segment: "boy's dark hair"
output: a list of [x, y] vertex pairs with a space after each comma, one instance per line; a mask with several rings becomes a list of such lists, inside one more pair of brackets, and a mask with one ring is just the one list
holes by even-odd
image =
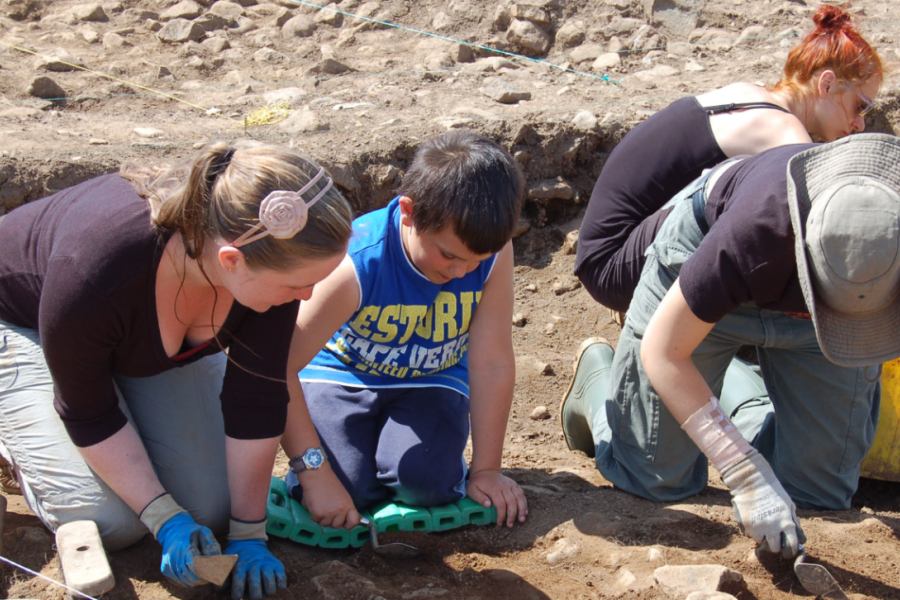
[[518, 165], [508, 152], [495, 143], [472, 132], [459, 130], [449, 132], [420, 146], [400, 188], [400, 194], [413, 200], [412, 219], [417, 230], [424, 232], [436, 232], [449, 225], [467, 248], [476, 254], [487, 254], [499, 252], [511, 238], [519, 219], [524, 185], [524, 178]]

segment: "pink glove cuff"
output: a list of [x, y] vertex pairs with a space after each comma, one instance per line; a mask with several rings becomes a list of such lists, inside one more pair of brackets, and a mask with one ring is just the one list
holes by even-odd
[[685, 420], [681, 427], [696, 444], [720, 473], [726, 468], [744, 458], [752, 451], [752, 447], [723, 412], [717, 399], [713, 395], [708, 403]]

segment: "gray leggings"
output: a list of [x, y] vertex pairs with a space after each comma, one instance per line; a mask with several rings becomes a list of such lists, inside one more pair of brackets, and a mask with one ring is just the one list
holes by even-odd
[[[798, 508], [847, 509], [857, 487], [861, 463], [874, 439], [880, 403], [877, 365], [867, 368], [840, 367], [827, 360], [820, 349], [812, 322], [747, 304], [733, 311], [718, 323], [693, 354], [693, 362], [718, 397], [726, 370], [741, 345], [756, 345], [765, 386], [770, 394], [774, 413], [764, 421], [752, 443], [769, 462]], [[606, 411], [597, 411], [592, 429], [599, 442], [596, 463], [605, 478], [626, 491], [657, 501], [675, 501], [697, 493], [706, 485], [708, 461], [681, 428], [656, 393], [644, 372], [639, 347], [649, 320], [685, 263], [704, 239], [693, 213], [693, 194], [705, 203], [704, 191], [697, 181], [673, 200], [673, 210], [652, 245], [617, 347], [610, 375]]]
[[[45, 361], [37, 331], [0, 321], [0, 452], [14, 468], [28, 505], [51, 531], [68, 522], [84, 519], [96, 521], [107, 551], [123, 548], [136, 542], [148, 532], [137, 516], [87, 465], [68, 435], [53, 405], [53, 382]], [[121, 407], [140, 435], [155, 470], [163, 486], [197, 521], [220, 533], [226, 531], [230, 512], [230, 501], [225, 460], [225, 436], [219, 397], [223, 380], [226, 358], [222, 352], [181, 368], [146, 378], [114, 376]]]

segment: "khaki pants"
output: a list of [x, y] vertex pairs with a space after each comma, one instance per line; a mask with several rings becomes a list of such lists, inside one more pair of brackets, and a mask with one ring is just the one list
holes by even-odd
[[[136, 542], [148, 532], [135, 513], [90, 469], [69, 437], [53, 405], [54, 395], [52, 379], [44, 357], [37, 331], [0, 321], [0, 452], [13, 467], [29, 507], [51, 531], [68, 522], [85, 519], [96, 521], [106, 550], [122, 549]], [[225, 355], [220, 353], [146, 379], [114, 376], [121, 408], [140, 435], [155, 470], [163, 486], [196, 521], [218, 533], [226, 532], [230, 511], [225, 460], [225, 436], [219, 397], [225, 368]]]

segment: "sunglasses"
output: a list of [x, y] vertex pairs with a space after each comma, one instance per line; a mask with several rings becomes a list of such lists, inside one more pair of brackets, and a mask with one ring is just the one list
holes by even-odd
[[864, 104], [864, 108], [858, 109], [858, 117], [864, 117], [872, 111], [875, 107], [875, 103], [864, 95], [857, 87], [851, 86]]

